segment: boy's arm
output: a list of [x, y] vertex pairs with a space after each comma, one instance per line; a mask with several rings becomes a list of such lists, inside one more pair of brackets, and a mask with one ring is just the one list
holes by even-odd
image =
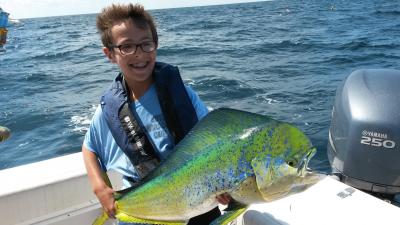
[[83, 157], [89, 180], [93, 191], [97, 197], [101, 204], [103, 208], [110, 218], [115, 218], [115, 211], [116, 211], [114, 198], [113, 193], [114, 192], [109, 181], [108, 177], [106, 173], [102, 171], [99, 165], [96, 154], [90, 151], [84, 146], [82, 146]]

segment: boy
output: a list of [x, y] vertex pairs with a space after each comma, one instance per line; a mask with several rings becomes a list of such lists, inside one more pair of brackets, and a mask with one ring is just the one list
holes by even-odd
[[[158, 44], [158, 37], [154, 22], [150, 14], [144, 10], [142, 5], [112, 5], [104, 9], [97, 17], [97, 27], [100, 33], [103, 46], [103, 52], [111, 62], [117, 64], [121, 71], [115, 79], [110, 88], [102, 97], [101, 102], [94, 115], [82, 147], [83, 155], [90, 182], [95, 193], [104, 209], [111, 218], [115, 217], [115, 204], [112, 188], [107, 185], [104, 171], [112, 169], [122, 174], [124, 186], [128, 187], [133, 185], [144, 177], [172, 152], [174, 145], [178, 143], [196, 123], [208, 113], [207, 108], [194, 91], [183, 84], [177, 68], [167, 64], [156, 62], [156, 52]], [[220, 211], [216, 208], [209, 212], [191, 219], [188, 224], [207, 224], [220, 215]], [[221, 195], [216, 198], [222, 204], [226, 204], [230, 201], [230, 197], [226, 195]]]

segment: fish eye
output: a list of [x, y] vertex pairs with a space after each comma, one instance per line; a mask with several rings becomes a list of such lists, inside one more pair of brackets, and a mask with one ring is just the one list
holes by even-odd
[[293, 167], [295, 165], [294, 161], [289, 161], [288, 164], [289, 166]]

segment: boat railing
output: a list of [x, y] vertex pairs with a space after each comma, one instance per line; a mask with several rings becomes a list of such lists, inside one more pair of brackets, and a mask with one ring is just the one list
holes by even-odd
[[[102, 211], [101, 206], [91, 189], [84, 165], [81, 152], [73, 154], [2, 170], [0, 170], [0, 178], [1, 182], [0, 189], [0, 211], [2, 216], [0, 224], [15, 225], [27, 225], [35, 224], [39, 225], [51, 224], [55, 225], [86, 224], [91, 224], [93, 221]], [[114, 187], [121, 187], [120, 177], [115, 173], [108, 174]], [[112, 224], [111, 220], [108, 224]]]

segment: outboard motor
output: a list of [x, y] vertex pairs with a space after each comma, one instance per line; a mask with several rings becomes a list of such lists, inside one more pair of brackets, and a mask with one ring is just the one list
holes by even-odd
[[347, 77], [337, 90], [336, 97], [332, 113], [331, 125], [329, 130], [328, 157], [334, 174], [338, 175], [341, 181], [351, 186], [368, 192], [376, 196], [390, 200], [400, 192], [400, 71], [389, 69], [356, 70]]

